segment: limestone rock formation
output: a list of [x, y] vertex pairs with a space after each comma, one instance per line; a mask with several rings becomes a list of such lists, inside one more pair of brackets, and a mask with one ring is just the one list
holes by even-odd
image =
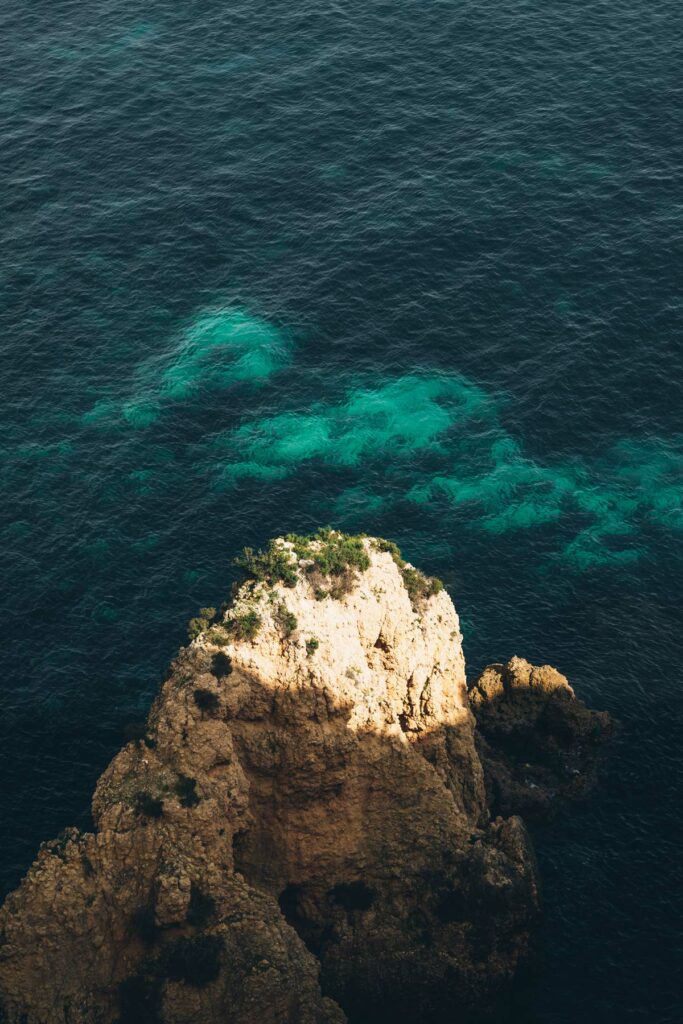
[[506, 664], [492, 664], [485, 669], [470, 692], [470, 704], [477, 720], [477, 743], [485, 773], [489, 805], [496, 814], [523, 814], [527, 818], [551, 818], [566, 801], [583, 797], [593, 787], [603, 742], [614, 732], [615, 725], [608, 713], [589, 710], [576, 696], [567, 679], [551, 666], [534, 667], [522, 658], [514, 657]]
[[[150, 712], [145, 734], [118, 753], [99, 781], [93, 799], [94, 833], [70, 830], [42, 848], [25, 879], [0, 912], [0, 1007], [8, 1024], [337, 1024], [345, 1020], [429, 1021], [444, 1007], [482, 1006], [527, 956], [538, 905], [535, 860], [520, 817], [491, 818], [468, 696], [458, 617], [445, 590], [402, 561], [393, 544], [321, 531], [315, 539], [276, 540], [265, 554], [244, 558], [250, 577], [218, 617], [206, 610], [192, 625], [195, 640], [180, 653]], [[488, 734], [498, 728], [497, 678], [507, 679], [496, 666], [479, 682], [474, 701]], [[544, 688], [552, 670], [529, 670], [534, 687]]]

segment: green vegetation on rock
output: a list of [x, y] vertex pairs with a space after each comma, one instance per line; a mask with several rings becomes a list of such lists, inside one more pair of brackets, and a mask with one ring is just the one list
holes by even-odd
[[358, 571], [363, 572], [369, 568], [370, 560], [365, 547], [363, 535], [348, 535], [326, 527], [320, 529], [314, 534], [306, 536], [294, 534], [288, 534], [285, 539], [292, 544], [298, 559], [305, 563], [305, 571], [313, 588], [315, 598], [320, 601], [329, 596], [338, 601], [353, 589]]
[[[233, 640], [253, 640], [258, 633], [262, 622], [261, 618], [256, 610], [251, 609], [235, 614], [225, 623], [216, 622], [217, 613], [215, 608], [211, 607], [201, 608], [196, 617], [190, 620], [188, 627], [188, 634], [191, 641], [204, 634], [207, 641], [218, 646], [225, 646]], [[219, 669], [225, 675], [229, 674], [230, 668], [230, 659], [225, 656], [226, 660]]]
[[279, 582], [290, 588], [295, 586], [297, 581], [296, 563], [290, 551], [272, 539], [266, 549], [256, 552], [251, 548], [245, 546], [241, 555], [236, 558], [234, 564], [244, 572], [246, 577], [261, 582], [265, 582], [272, 585]]
[[194, 640], [203, 632], [207, 629], [216, 615], [216, 609], [213, 607], [200, 608], [198, 615], [190, 620], [188, 624], [188, 634], [190, 641]]
[[274, 617], [276, 623], [280, 628], [285, 638], [289, 638], [297, 628], [298, 624], [297, 617], [291, 612], [287, 608], [284, 604], [279, 604], [275, 612]]
[[405, 587], [414, 608], [421, 602], [439, 593], [443, 588], [443, 583], [439, 578], [427, 576], [416, 568], [407, 565], [396, 542], [379, 538], [375, 543], [376, 550], [390, 553], [402, 576]]
[[365, 547], [363, 535], [350, 535], [325, 527], [309, 535], [289, 534], [285, 536], [286, 545], [271, 539], [267, 548], [256, 552], [250, 548], [245, 548], [235, 562], [248, 578], [271, 585], [281, 583], [288, 587], [294, 587], [299, 577], [298, 572], [300, 562], [313, 587], [315, 597], [320, 600], [328, 596], [340, 599], [353, 588], [356, 571], [366, 571], [371, 563]]
[[[364, 571], [369, 568], [370, 560], [364, 545], [364, 536], [343, 534], [328, 527], [318, 529], [316, 533], [306, 536], [294, 534], [286, 535], [285, 540], [292, 544], [298, 559], [312, 562], [312, 569], [325, 576], [339, 576], [350, 569]], [[306, 571], [311, 571], [310, 566]]]
[[232, 636], [237, 640], [248, 641], [253, 640], [258, 633], [262, 623], [261, 617], [255, 610], [251, 609], [241, 614], [235, 615], [227, 624], [227, 628]]
[[206, 639], [210, 642], [218, 646], [222, 646], [228, 644], [231, 638], [230, 634], [224, 625], [219, 624], [215, 624], [206, 629]]
[[440, 579], [433, 577], [428, 577], [419, 570], [411, 567], [404, 567], [401, 571], [405, 587], [408, 592], [411, 602], [414, 605], [421, 600], [426, 599], [439, 593], [443, 588], [443, 584]]

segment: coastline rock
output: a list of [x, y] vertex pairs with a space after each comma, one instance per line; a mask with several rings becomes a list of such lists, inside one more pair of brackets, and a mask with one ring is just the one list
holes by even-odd
[[603, 742], [616, 730], [609, 713], [589, 710], [576, 696], [567, 679], [551, 666], [533, 666], [522, 658], [514, 657], [505, 664], [492, 664], [484, 670], [470, 691], [470, 704], [477, 720], [477, 743], [485, 773], [488, 802], [493, 811], [504, 815], [521, 814], [526, 818], [548, 819], [566, 802], [585, 797], [594, 785]]
[[[458, 1010], [484, 1006], [527, 958], [539, 905], [535, 859], [522, 819], [492, 816], [486, 793], [497, 785], [488, 743], [498, 734], [515, 746], [527, 714], [548, 733], [538, 749], [559, 743], [564, 730], [587, 744], [587, 713], [555, 670], [491, 666], [468, 697], [458, 616], [445, 590], [406, 563], [391, 543], [322, 531], [315, 537], [273, 541], [265, 554], [245, 554], [249, 578], [218, 617], [210, 609], [191, 623], [194, 640], [177, 658], [151, 710], [143, 737], [126, 745], [100, 777], [93, 799], [94, 834], [69, 830], [42, 848], [28, 874], [0, 911], [0, 1006], [7, 1024], [340, 1024], [345, 1020], [429, 1021], [449, 1007]], [[485, 734], [485, 779], [470, 702]], [[519, 678], [530, 693], [510, 698]]]

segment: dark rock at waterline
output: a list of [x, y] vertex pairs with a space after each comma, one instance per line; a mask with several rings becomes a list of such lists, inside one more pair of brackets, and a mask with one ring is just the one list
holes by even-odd
[[489, 805], [496, 814], [520, 814], [529, 819], [552, 817], [566, 801], [582, 798], [594, 787], [605, 740], [616, 731], [616, 724], [607, 712], [589, 710], [575, 694], [567, 679], [551, 666], [533, 666], [522, 658], [515, 657], [505, 664], [492, 664], [485, 669], [469, 692], [470, 704], [477, 720], [477, 745], [484, 769]]

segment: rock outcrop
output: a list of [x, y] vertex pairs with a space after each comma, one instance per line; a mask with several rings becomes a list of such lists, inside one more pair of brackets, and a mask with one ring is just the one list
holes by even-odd
[[[219, 616], [208, 610], [191, 624], [195, 639], [174, 662], [141, 735], [117, 755], [99, 780], [93, 800], [94, 833], [71, 830], [44, 846], [20, 887], [0, 911], [0, 1007], [8, 1024], [336, 1024], [346, 1020], [430, 1021], [447, 1006], [463, 1009], [485, 1004], [526, 958], [539, 905], [535, 862], [524, 824], [515, 816], [492, 818], [487, 795], [504, 769], [482, 767], [468, 695], [458, 616], [441, 586], [404, 563], [392, 544], [322, 532], [314, 539], [290, 538], [244, 560], [251, 577]], [[513, 662], [487, 670], [473, 694], [490, 766], [493, 735], [522, 736], [505, 709], [509, 679], [525, 678], [527, 690], [551, 691], [543, 721], [584, 722], [568, 690], [559, 715], [552, 692], [567, 685], [554, 671]], [[514, 714], [524, 722], [528, 709], [515, 701]]]
[[493, 812], [504, 815], [521, 814], [528, 819], [548, 819], [567, 801], [582, 798], [593, 787], [603, 742], [614, 732], [615, 725], [608, 713], [589, 710], [576, 696], [566, 678], [550, 666], [534, 667], [522, 658], [514, 657], [506, 664], [492, 664], [485, 669], [470, 692], [470, 704], [477, 720], [477, 745], [485, 773], [488, 803]]

